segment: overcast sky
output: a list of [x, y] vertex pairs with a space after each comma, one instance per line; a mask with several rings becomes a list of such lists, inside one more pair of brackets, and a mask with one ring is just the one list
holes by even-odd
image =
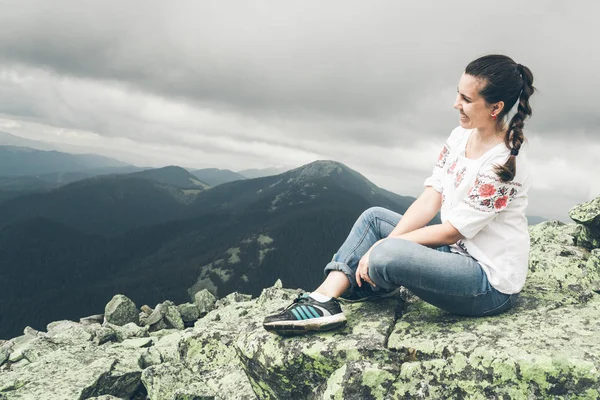
[[82, 150], [107, 155], [142, 166], [214, 167], [235, 170], [281, 166], [295, 167], [320, 159], [335, 159], [358, 171], [383, 188], [405, 195], [418, 196], [446, 137], [459, 121], [453, 106], [457, 83], [467, 63], [490, 52], [505, 54], [532, 70], [538, 92], [531, 99], [533, 117], [525, 127], [534, 178], [528, 214], [566, 220], [569, 207], [600, 195], [600, 115], [598, 108], [600, 57], [598, 50], [600, 2], [534, 1], [280, 1], [62, 1], [0, 1], [0, 130], [28, 138], [80, 146]]

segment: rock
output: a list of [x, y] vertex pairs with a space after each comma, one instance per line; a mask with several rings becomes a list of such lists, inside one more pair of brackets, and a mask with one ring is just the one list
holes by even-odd
[[117, 341], [121, 342], [127, 339], [132, 338], [147, 337], [148, 335], [149, 327], [140, 327], [134, 323], [128, 323], [122, 326], [112, 324], [105, 321], [103, 325], [104, 327], [109, 328], [115, 332], [115, 336]]
[[24, 329], [24, 333], [25, 335], [34, 336], [38, 336], [41, 332], [30, 327], [31, 326], [26, 326]]
[[215, 393], [205, 385], [197, 381], [195, 377], [183, 364], [166, 362], [160, 365], [155, 365], [145, 369], [142, 375], [142, 381], [147, 389], [149, 398], [154, 399], [186, 399], [211, 400], [215, 399]]
[[176, 306], [179, 312], [184, 323], [188, 323], [193, 322], [200, 318], [200, 311], [196, 305], [191, 303], [186, 303]]
[[122, 346], [134, 348], [143, 348], [152, 346], [153, 342], [153, 339], [149, 337], [145, 337], [147, 338], [137, 338], [125, 339], [121, 344]]
[[243, 294], [237, 292], [233, 292], [225, 297], [216, 301], [215, 306], [217, 308], [224, 307], [229, 305], [233, 303], [247, 302], [247, 301], [251, 300], [252, 296], [251, 295]]
[[44, 400], [89, 398], [102, 394], [109, 394], [118, 398], [130, 398], [136, 391], [140, 383], [141, 371], [138, 365], [139, 350], [127, 350], [123, 348], [113, 351], [106, 349], [101, 349], [91, 343], [77, 346], [64, 345], [44, 354], [38, 359], [20, 367], [16, 370], [6, 371], [0, 374], [0, 399], [2, 395], [10, 399], [29, 399]]
[[156, 323], [149, 326], [149, 331], [152, 332], [169, 329], [169, 328], [165, 322], [162, 319]]
[[94, 337], [84, 326], [76, 322], [67, 320], [54, 321], [47, 325], [47, 335], [54, 343], [69, 344], [77, 344], [89, 342]]
[[577, 245], [584, 247], [590, 250], [597, 248], [600, 248], [600, 237], [596, 237], [588, 227], [581, 225], [577, 225], [578, 229], [576, 236]]
[[104, 320], [104, 315], [102, 314], [96, 314], [98, 315], [94, 315], [86, 317], [80, 319], [80, 324], [85, 325], [98, 324], [102, 324]]
[[[398, 299], [390, 299], [382, 301], [359, 303], [342, 306], [348, 320], [346, 327], [336, 331], [289, 338], [278, 336], [267, 332], [260, 326], [265, 314], [254, 311], [247, 317], [252, 319], [253, 324], [243, 329], [235, 344], [245, 371], [252, 383], [252, 387], [259, 398], [318, 398], [313, 396], [315, 389], [324, 386], [331, 375], [349, 361], [358, 361], [364, 359], [376, 359], [391, 365], [401, 365], [401, 357], [386, 349], [388, 335], [394, 324], [404, 303]], [[276, 300], [272, 292], [268, 295], [274, 299], [270, 302], [265, 302], [262, 308], [272, 310], [288, 306], [290, 297], [295, 297], [296, 292], [279, 290], [280, 300]], [[234, 316], [222, 316], [221, 320], [234, 320]], [[297, 368], [300, 359], [303, 367]], [[208, 316], [198, 322], [207, 320]]]
[[194, 303], [198, 308], [201, 317], [205, 315], [209, 312], [214, 309], [216, 298], [213, 294], [206, 289], [204, 289], [194, 294]]
[[165, 316], [167, 311], [167, 306], [166, 306], [162, 304], [158, 304], [152, 313], [144, 320], [144, 324], [147, 325], [153, 325], [157, 323], [162, 320]]
[[569, 216], [576, 222], [585, 226], [590, 230], [592, 235], [597, 238], [600, 238], [600, 195], [592, 201], [575, 206], [569, 212]]
[[106, 306], [104, 315], [106, 321], [112, 324], [121, 326], [129, 323], [133, 323], [137, 324], [139, 321], [138, 311], [134, 303], [130, 299], [123, 295], [118, 294], [114, 296]]
[[141, 311], [145, 313], [147, 315], [151, 315], [153, 311], [148, 305], [144, 305], [141, 307]]
[[115, 330], [108, 327], [100, 327], [94, 331], [93, 336], [93, 342], [98, 345], [101, 345], [108, 342], [117, 340], [117, 336]]
[[145, 351], [141, 353], [139, 362], [141, 369], [145, 369], [150, 366], [155, 365], [162, 364], [163, 360], [161, 356], [160, 351], [153, 347], [145, 348]]
[[178, 310], [176, 306], [172, 305], [169, 305], [165, 314], [164, 320], [167, 326], [167, 328], [171, 328], [183, 330], [185, 328], [184, 323]]

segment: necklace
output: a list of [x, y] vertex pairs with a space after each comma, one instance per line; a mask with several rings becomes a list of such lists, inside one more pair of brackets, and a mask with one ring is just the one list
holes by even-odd
[[[485, 154], [486, 152], [497, 144], [499, 144], [498, 138], [503, 138], [497, 134], [495, 134], [491, 141], [488, 143], [490, 143], [481, 153], [481, 154]], [[471, 148], [471, 151], [473, 146], [472, 141], [473, 135], [470, 135], [467, 144], [465, 148], [465, 156], [468, 157], [468, 155], [472, 152], [468, 149]]]

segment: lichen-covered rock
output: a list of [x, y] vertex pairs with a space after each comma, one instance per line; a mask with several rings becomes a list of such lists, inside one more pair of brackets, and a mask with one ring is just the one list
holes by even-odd
[[[541, 398], [564, 399], [600, 399], [600, 251], [590, 238], [589, 226], [549, 221], [530, 228], [531, 247], [529, 276], [514, 309], [495, 317], [471, 318], [452, 315], [425, 303], [406, 291], [396, 298], [342, 306], [349, 323], [340, 330], [293, 337], [280, 337], [261, 328], [264, 316], [288, 305], [300, 291], [282, 288], [280, 280], [254, 300], [247, 295], [233, 293], [215, 303], [214, 296], [198, 293], [193, 304], [177, 306], [166, 300], [153, 310], [146, 306], [140, 314], [143, 328], [130, 321], [120, 326], [107, 320], [101, 325], [94, 321], [59, 321], [48, 324], [48, 333], [25, 329], [26, 334], [0, 344], [0, 399], [143, 399], [261, 399], [463, 399], [526, 399]], [[186, 329], [196, 316], [194, 307], [202, 317]]]
[[[138, 349], [128, 351], [124, 349], [113, 350], [96, 346], [91, 342], [76, 345], [67, 343], [59, 345], [52, 344], [52, 338], [44, 337], [36, 337], [30, 345], [31, 355], [36, 352], [36, 357], [28, 364], [17, 369], [13, 369], [0, 373], [0, 395], [12, 400], [27, 399], [47, 400], [87, 398], [104, 394], [109, 394], [121, 398], [130, 398], [135, 392], [140, 384], [141, 370], [138, 365], [139, 353]], [[29, 358], [30, 353], [26, 353]]]
[[577, 225], [578, 229], [579, 228], [576, 234], [577, 245], [584, 247], [591, 250], [591, 249], [600, 248], [600, 236], [595, 236], [592, 232], [588, 227], [581, 225]]
[[573, 207], [569, 212], [569, 216], [576, 222], [589, 228], [591, 232], [595, 237], [600, 238], [600, 195], [593, 200]]
[[217, 308], [224, 307], [229, 305], [233, 303], [247, 302], [247, 301], [251, 300], [252, 296], [247, 294], [243, 294], [236, 292], [234, 292], [216, 301], [215, 306]]
[[526, 284], [530, 291], [529, 301], [544, 297], [548, 300], [554, 299], [546, 302], [547, 306], [553, 307], [568, 303], [579, 303], [589, 298], [600, 282], [600, 268], [587, 268], [587, 263], [590, 253], [586, 248], [575, 246], [576, 227], [552, 221], [543, 223], [530, 227], [531, 247], [529, 258], [529, 270]]
[[130, 323], [139, 324], [139, 319], [138, 310], [132, 300], [123, 295], [119, 294], [113, 297], [106, 305], [104, 315], [106, 321], [112, 324], [121, 326]]
[[167, 308], [165, 315], [164, 320], [168, 328], [178, 329], [182, 330], [185, 328], [184, 323], [178, 310], [176, 306], [170, 304]]
[[194, 303], [198, 308], [200, 316], [204, 316], [209, 312], [214, 309], [216, 300], [217, 300], [215, 296], [205, 288], [194, 295]]
[[84, 343], [92, 340], [93, 336], [84, 326], [76, 322], [67, 320], [66, 320], [52, 322], [47, 325], [47, 336], [52, 339], [53, 343], [72, 344]]
[[134, 338], [147, 337], [149, 332], [149, 326], [140, 327], [134, 323], [128, 323], [121, 326], [109, 323], [110, 322], [104, 322], [103, 327], [111, 329], [115, 332], [115, 337], [117, 341], [121, 342], [125, 340], [130, 338]]
[[87, 316], [89, 317], [80, 318], [79, 322], [83, 325], [100, 324], [102, 324], [104, 320], [104, 315], [102, 314], [96, 314], [98, 315]]
[[[396, 320], [402, 303], [398, 298], [384, 301], [355, 304], [343, 306], [348, 322], [346, 327], [336, 331], [291, 338], [281, 337], [265, 331], [261, 325], [264, 313], [253, 319], [253, 325], [241, 333], [235, 344], [247, 374], [251, 381], [255, 392], [259, 398], [314, 398], [316, 388], [324, 384], [332, 374], [347, 362], [367, 359], [394, 364], [400, 361], [396, 354], [386, 349], [388, 335]], [[265, 304], [264, 309], [272, 312], [289, 304], [291, 297], [287, 291], [280, 290], [280, 301], [275, 300]], [[272, 291], [269, 296], [274, 297]]]
[[400, 369], [401, 364], [391, 363], [373, 363], [367, 360], [351, 361], [346, 363], [332, 373], [326, 383], [317, 392], [316, 397], [322, 399], [340, 400], [351, 399], [380, 399], [389, 398], [389, 389], [396, 379]]
[[194, 322], [200, 318], [200, 311], [197, 305], [190, 303], [183, 303], [185, 304], [178, 305], [177, 308], [179, 312], [184, 323], [189, 323]]
[[[193, 397], [188, 398], [203, 400], [215, 400], [215, 393], [205, 385], [197, 380], [195, 375], [190, 371], [182, 363], [175, 363], [167, 362], [159, 365], [155, 365], [145, 369], [142, 375], [142, 381], [147, 389], [149, 398], [154, 399], [171, 399], [178, 398], [183, 399], [182, 395], [186, 392]], [[195, 385], [192, 390], [191, 385]]]

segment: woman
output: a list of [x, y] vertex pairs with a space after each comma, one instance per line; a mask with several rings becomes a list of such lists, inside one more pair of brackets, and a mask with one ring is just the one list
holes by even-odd
[[[423, 300], [451, 313], [467, 316], [488, 316], [501, 313], [511, 308], [524, 284], [528, 266], [529, 238], [525, 213], [530, 182], [527, 161], [520, 152], [524, 139], [523, 132], [524, 120], [532, 114], [529, 99], [534, 91], [532, 73], [528, 68], [503, 55], [488, 55], [471, 62], [466, 68], [459, 82], [454, 108], [460, 112], [460, 126], [453, 130], [442, 149], [431, 176], [424, 181], [425, 190], [403, 215], [378, 207], [367, 209], [355, 223], [348, 237], [325, 269], [326, 279], [313, 293], [301, 295], [282, 312], [266, 317], [263, 325], [267, 330], [283, 333], [330, 330], [345, 325], [346, 321], [337, 298], [356, 301], [393, 295], [401, 285], [406, 287]], [[441, 209], [442, 224], [426, 226]], [[508, 123], [507, 115], [518, 100], [517, 111]]]

